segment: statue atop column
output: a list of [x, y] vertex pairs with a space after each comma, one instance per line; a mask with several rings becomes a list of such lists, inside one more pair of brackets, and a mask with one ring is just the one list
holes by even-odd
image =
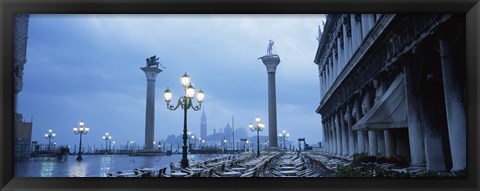
[[267, 55], [273, 55], [272, 51], [273, 49], [274, 41], [273, 40], [269, 40], [269, 43], [267, 47]]
[[156, 57], [156, 55], [152, 56], [151, 57], [146, 59], [147, 68], [148, 67], [156, 66], [158, 69], [159, 64], [164, 70], [165, 68], [158, 60], [160, 59]]

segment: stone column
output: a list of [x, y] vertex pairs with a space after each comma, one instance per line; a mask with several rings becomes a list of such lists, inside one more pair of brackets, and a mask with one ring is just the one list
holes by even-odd
[[452, 166], [452, 171], [461, 170], [466, 168], [466, 115], [465, 104], [463, 92], [455, 69], [456, 65], [452, 56], [452, 47], [448, 39], [440, 39], [439, 42], [443, 80], [446, 114], [447, 118], [448, 130], [453, 167]]
[[370, 139], [369, 141], [368, 131], [361, 131], [363, 134], [364, 140], [363, 138], [364, 142], [364, 149], [366, 153], [369, 153], [369, 145]]
[[438, 114], [439, 107], [437, 102], [431, 97], [437, 96], [435, 88], [440, 86], [441, 82], [440, 76], [436, 76], [431, 74], [432, 73], [427, 73], [424, 77], [423, 83], [424, 87], [422, 87], [421, 100], [420, 104], [422, 109], [421, 114], [421, 121], [424, 128], [425, 135], [424, 140], [425, 144], [426, 160], [427, 171], [445, 171], [446, 169], [443, 150], [443, 141]]
[[267, 70], [268, 76], [268, 100], [269, 116], [268, 121], [269, 119], [269, 148], [273, 150], [276, 150], [278, 146], [277, 139], [277, 125], [276, 102], [276, 91], [275, 76], [276, 68], [280, 62], [280, 59], [278, 55], [267, 55], [262, 57], [261, 56], [262, 61], [265, 65]]
[[348, 134], [348, 151], [349, 157], [353, 157], [354, 152], [355, 154], [355, 149], [354, 138], [352, 128], [352, 117], [351, 113], [352, 113], [350, 105], [348, 103], [346, 110], [346, 112], [344, 116], [346, 122]]
[[348, 149], [348, 144], [349, 146], [348, 139], [348, 135], [347, 128], [348, 130], [345, 120], [345, 116], [344, 118], [345, 112], [342, 110], [344, 109], [340, 109], [339, 117], [341, 130], [342, 138], [342, 154], [343, 156], [347, 156], [349, 152]]
[[333, 121], [330, 117], [329, 119], [329, 125], [330, 141], [331, 153], [336, 153], [336, 142], [335, 129], [333, 125], [332, 126], [333, 122]]
[[[332, 61], [333, 61], [331, 65], [333, 67], [331, 68], [336, 67], [339, 65], [339, 56], [338, 49], [335, 48], [333, 51], [334, 52]], [[334, 70], [331, 70], [330, 83], [329, 87], [331, 87], [333, 85], [335, 73]], [[337, 46], [338, 48], [338, 45]]]
[[330, 153], [332, 152], [331, 143], [331, 133], [330, 128], [328, 122], [326, 122], [326, 130], [327, 140], [328, 146], [327, 144], [328, 152]]
[[359, 32], [355, 16], [355, 14], [350, 14], [350, 20], [351, 32], [352, 50], [352, 57], [353, 55], [357, 49], [360, 43], [359, 42], [358, 35], [357, 33]]
[[331, 139], [329, 127], [328, 118], [327, 118], [324, 120], [325, 132], [327, 136], [327, 152], [331, 152], [331, 145], [330, 141]]
[[[365, 152], [364, 139], [364, 132], [360, 130], [358, 130], [357, 133], [357, 151], [358, 153], [362, 153]], [[360, 102], [359, 98], [355, 98], [354, 105], [353, 109], [352, 114], [355, 118], [357, 122], [361, 119], [361, 109]]]
[[350, 18], [349, 14], [345, 14], [342, 18], [343, 22], [342, 29], [343, 33], [344, 51], [344, 63], [340, 69], [339, 73], [341, 73], [341, 72], [343, 69], [348, 63], [352, 54], [352, 47], [351, 34], [350, 27], [351, 29], [350, 22]]
[[323, 86], [324, 88], [323, 81], [323, 73], [321, 65], [319, 63], [319, 81], [320, 89], [319, 87], [320, 91], [320, 97], [324, 96], [323, 95]]
[[[375, 155], [376, 157], [378, 150], [377, 143], [377, 139], [375, 131], [368, 131], [368, 136], [369, 154], [371, 155]], [[362, 103], [362, 108], [364, 116], [372, 106], [371, 99], [371, 90], [370, 92], [367, 88], [364, 98], [364, 99]]]
[[366, 14], [361, 14], [361, 18], [362, 32], [363, 39], [365, 39], [367, 35], [370, 30], [369, 25], [368, 15]]
[[338, 146], [337, 141], [338, 137], [337, 135], [337, 131], [336, 131], [337, 129], [335, 125], [335, 121], [334, 119], [336, 118], [332, 117], [331, 120], [330, 124], [332, 129], [331, 128], [332, 134], [332, 139], [333, 137], [332, 141], [333, 151], [332, 153], [338, 153]]
[[405, 88], [407, 107], [407, 120], [409, 139], [409, 144], [411, 156], [411, 161], [410, 165], [415, 166], [425, 166], [425, 151], [423, 139], [423, 128], [421, 124], [420, 110], [419, 105], [419, 82], [421, 79], [417, 76], [421, 76], [416, 72], [419, 71], [418, 64], [413, 63], [412, 56], [413, 55], [407, 54], [403, 61], [405, 62], [404, 66]]
[[375, 14], [368, 14], [367, 19], [368, 17], [369, 25], [369, 30], [373, 30], [372, 29], [375, 25], [376, 21], [375, 20]]
[[338, 62], [336, 66], [335, 72], [335, 76], [334, 79], [336, 79], [337, 78], [339, 73], [343, 67], [345, 63], [344, 50], [344, 45], [343, 43], [344, 39], [342, 39], [342, 30], [340, 30], [338, 36], [337, 40], [338, 46], [337, 44], [338, 56]]
[[379, 156], [384, 157], [386, 156], [385, 145], [384, 131], [380, 130], [381, 131], [375, 131], [377, 139], [377, 143], [378, 153]]
[[361, 18], [361, 14], [355, 14], [355, 21], [357, 29], [356, 32], [357, 30], [356, 34], [357, 38], [357, 43], [358, 47], [360, 47], [362, 43], [364, 38], [363, 37], [363, 32]]
[[[381, 131], [376, 131], [377, 140], [377, 144], [379, 156], [386, 156], [386, 145], [384, 135], [386, 130], [379, 130]], [[376, 88], [375, 99], [375, 103], [377, 103], [382, 97], [386, 90], [386, 85], [383, 78], [380, 79], [375, 79], [374, 82], [374, 87]]]
[[17, 109], [18, 95], [23, 89], [23, 76], [24, 64], [28, 61], [26, 60], [28, 32], [29, 14], [16, 14], [14, 19], [14, 37], [13, 41], [14, 51], [14, 76], [13, 74], [14, 80], [14, 111], [16, 115]]
[[162, 71], [162, 70], [156, 67], [142, 67], [141, 70], [145, 73], [147, 80], [147, 85], [146, 106], [145, 129], [145, 144], [144, 146], [145, 150], [150, 150], [154, 149], [153, 147], [154, 135], [154, 131], [155, 109], [155, 84], [157, 75]]
[[384, 133], [385, 141], [386, 153], [386, 157], [392, 157], [396, 156], [396, 143], [395, 139], [394, 132], [393, 130], [385, 130]]
[[325, 92], [324, 90], [325, 94], [327, 93], [330, 82], [330, 64], [327, 62], [325, 66]]
[[336, 135], [337, 151], [336, 153], [340, 155], [342, 154], [342, 135], [341, 131], [340, 120], [338, 114], [335, 114], [335, 121]]

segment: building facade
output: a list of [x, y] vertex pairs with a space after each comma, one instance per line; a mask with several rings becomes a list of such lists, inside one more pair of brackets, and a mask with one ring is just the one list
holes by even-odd
[[320, 103], [316, 111], [322, 118], [324, 152], [350, 158], [356, 153], [365, 153], [379, 157], [389, 157], [404, 158], [413, 166], [425, 167], [429, 171], [454, 171], [466, 168], [466, 126], [465, 93], [466, 89], [465, 64], [465, 15], [437, 14], [420, 14], [412, 15], [390, 14], [329, 14], [323, 28], [314, 62], [318, 65], [320, 85]]

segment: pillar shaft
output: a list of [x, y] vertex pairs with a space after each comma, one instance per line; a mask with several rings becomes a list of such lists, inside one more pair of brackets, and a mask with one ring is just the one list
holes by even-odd
[[[358, 153], [362, 153], [365, 152], [364, 136], [364, 132], [360, 130], [358, 130], [357, 133], [357, 151]], [[358, 97], [354, 102], [353, 112], [355, 113], [354, 116], [357, 122], [358, 121], [361, 119], [361, 110], [360, 101]]]
[[337, 66], [339, 62], [338, 53], [338, 49], [333, 51], [337, 54], [337, 56], [336, 58], [334, 54], [334, 56], [331, 63], [330, 72], [330, 79], [329, 88], [333, 85], [335, 73], [333, 69], [333, 68]]
[[275, 73], [271, 72], [272, 73], [268, 73], [268, 98], [269, 118], [269, 142], [270, 140], [269, 146], [272, 147], [276, 147], [278, 146], [277, 139], [277, 122], [276, 101], [276, 96], [275, 77]]
[[396, 150], [395, 139], [393, 130], [386, 130], [384, 131], [385, 143], [386, 157], [392, 157], [396, 156]]
[[363, 39], [365, 39], [367, 35], [370, 30], [369, 26], [368, 15], [366, 14], [361, 14], [361, 21], [362, 33]]
[[334, 82], [337, 77], [339, 73], [339, 72], [344, 64], [345, 60], [344, 55], [344, 48], [342, 48], [343, 44], [342, 39], [341, 41], [342, 36], [338, 36], [337, 40], [338, 46], [337, 45], [338, 53], [338, 62], [336, 66], [333, 67], [335, 68], [334, 71], [335, 71], [334, 76]]
[[276, 68], [280, 62], [280, 59], [278, 55], [268, 55], [261, 57], [262, 61], [266, 67], [268, 75], [268, 108], [269, 114], [268, 118], [269, 122], [269, 148], [273, 150], [277, 149], [278, 145], [277, 138], [277, 123], [276, 100], [276, 91], [275, 76]]
[[350, 18], [351, 32], [352, 50], [352, 57], [353, 55], [357, 49], [359, 45], [359, 41], [358, 37], [359, 37], [357, 33], [359, 32], [355, 16], [355, 14], [350, 14]]
[[337, 151], [337, 144], [336, 129], [334, 125], [334, 120], [332, 119], [330, 119], [330, 131], [332, 139], [331, 140], [331, 147], [332, 147], [331, 151], [333, 151], [330, 153], [336, 153]]
[[155, 109], [155, 87], [156, 77], [162, 70], [156, 67], [143, 67], [142, 70], [144, 71], [147, 78], [147, 85], [146, 104], [145, 127], [145, 143], [144, 148], [147, 150], [153, 150], [154, 132]]
[[349, 25], [350, 25], [349, 18], [350, 17], [349, 14], [347, 14], [342, 17], [343, 21], [342, 28], [343, 26], [343, 34], [344, 52], [344, 62], [342, 66], [339, 71], [340, 74], [341, 72], [346, 65], [347, 65], [352, 53], [352, 43], [351, 39], [348, 34], [350, 32]]
[[368, 17], [369, 26], [369, 30], [371, 30], [374, 26], [376, 22], [375, 19], [375, 14], [368, 14], [367, 19]]
[[418, 83], [420, 80], [418, 76], [415, 71], [418, 71], [415, 64], [410, 56], [405, 59], [404, 73], [405, 79], [405, 87], [407, 107], [407, 121], [409, 138], [409, 142], [411, 157], [411, 161], [410, 165], [415, 166], [425, 166], [425, 151], [423, 139], [423, 128], [421, 124], [420, 112], [418, 94], [417, 88], [419, 90]]
[[348, 128], [346, 124], [346, 122], [344, 116], [345, 115], [343, 111], [341, 111], [339, 118], [341, 127], [342, 139], [342, 155], [347, 156], [349, 152], [348, 149], [348, 134], [347, 130]]
[[452, 170], [460, 170], [466, 168], [466, 114], [464, 96], [456, 73], [454, 60], [452, 56], [452, 48], [450, 42], [444, 38], [439, 41], [439, 45], [442, 69], [445, 103], [448, 127], [448, 131], [450, 143], [450, 148], [452, 156], [452, 161], [453, 165]]
[[337, 153], [336, 151], [337, 154], [342, 154], [342, 135], [341, 130], [340, 123], [339, 119], [338, 114], [335, 114], [335, 123], [336, 135], [337, 151], [336, 149]]
[[384, 131], [382, 130], [378, 131], [375, 131], [377, 137], [377, 141], [378, 155], [382, 157], [386, 156], [385, 139], [384, 135]]
[[372, 155], [376, 156], [378, 154], [377, 139], [376, 132], [374, 131], [368, 131], [369, 143], [369, 154]]
[[348, 154], [351, 158], [355, 152], [355, 143], [352, 128], [352, 120], [351, 109], [350, 105], [347, 105], [347, 107], [345, 115], [345, 119], [347, 127], [348, 137]]

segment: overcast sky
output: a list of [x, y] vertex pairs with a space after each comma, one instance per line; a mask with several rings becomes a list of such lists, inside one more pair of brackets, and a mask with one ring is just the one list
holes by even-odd
[[[267, 41], [272, 39], [276, 42], [274, 48], [281, 60], [276, 73], [277, 113], [277, 131], [289, 131], [291, 141], [303, 136], [309, 144], [323, 140], [320, 116], [314, 112], [319, 102], [319, 86], [318, 69], [313, 62], [317, 48], [318, 26], [325, 20], [324, 15], [30, 15], [27, 60], [24, 71], [24, 89], [19, 95], [18, 110], [27, 122], [33, 117], [32, 139], [47, 144], [44, 134], [52, 128], [58, 136], [53, 140], [59, 145], [78, 145], [79, 138], [71, 130], [82, 119], [91, 130], [83, 139], [86, 145], [99, 145], [105, 142], [101, 138], [107, 131], [118, 144], [124, 144], [129, 140], [134, 140], [138, 143], [144, 143], [146, 95], [146, 76], [139, 68], [146, 65], [145, 58], [156, 55], [165, 68], [157, 77], [156, 84], [155, 123], [155, 140], [165, 139], [169, 135], [183, 133], [183, 111], [167, 111], [162, 92], [168, 87], [172, 90], [174, 103], [183, 93], [179, 77], [186, 71], [197, 90], [202, 89], [205, 93], [204, 107], [207, 118], [208, 134], [225, 127], [234, 117], [235, 128], [246, 127], [258, 114], [268, 128], [268, 100], [266, 68], [258, 58], [266, 54]], [[188, 110], [188, 130], [200, 135], [201, 111]], [[260, 135], [268, 135], [267, 128]], [[256, 135], [249, 131], [250, 136]]]

